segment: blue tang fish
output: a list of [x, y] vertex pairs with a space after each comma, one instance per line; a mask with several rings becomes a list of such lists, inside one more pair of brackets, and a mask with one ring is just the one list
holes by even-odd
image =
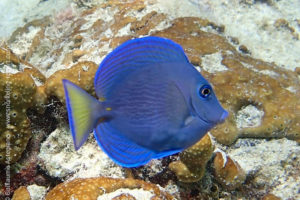
[[94, 98], [82, 89], [67, 80], [63, 80], [69, 121], [75, 149], [79, 149], [88, 138], [89, 133], [93, 131], [98, 144], [107, 155], [118, 164], [125, 167], [135, 167], [143, 165], [151, 160], [171, 155], [180, 152], [199, 141], [208, 131], [218, 123], [223, 122], [229, 113], [222, 108], [211, 86], [189, 61], [180, 45], [168, 39], [150, 36], [127, 41], [112, 51], [101, 63], [95, 75], [94, 86], [98, 99]]

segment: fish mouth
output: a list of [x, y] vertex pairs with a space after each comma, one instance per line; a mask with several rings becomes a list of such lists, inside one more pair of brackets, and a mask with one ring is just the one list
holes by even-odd
[[193, 116], [196, 116], [200, 119], [207, 124], [210, 124], [213, 123], [202, 118], [200, 114], [198, 114], [195, 108], [191, 99], [190, 98], [190, 103], [192, 112], [191, 112]]
[[201, 117], [201, 116], [196, 110], [190, 98], [190, 103], [192, 111], [192, 113], [195, 117], [195, 115], [201, 119], [201, 120], [207, 124], [218, 124], [223, 123], [228, 116], [230, 114], [225, 110], [224, 110], [221, 116], [217, 122], [213, 121], [209, 121], [202, 118], [204, 117]]

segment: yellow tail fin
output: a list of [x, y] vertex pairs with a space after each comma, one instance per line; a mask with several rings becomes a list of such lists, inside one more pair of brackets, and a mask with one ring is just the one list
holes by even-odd
[[87, 139], [89, 135], [93, 130], [95, 125], [99, 118], [99, 113], [101, 113], [102, 107], [100, 101], [88, 94], [87, 92], [76, 85], [69, 81], [64, 79], [63, 84], [65, 92], [66, 101], [66, 105], [68, 113], [69, 123], [74, 144], [75, 149], [78, 150], [83, 144]]

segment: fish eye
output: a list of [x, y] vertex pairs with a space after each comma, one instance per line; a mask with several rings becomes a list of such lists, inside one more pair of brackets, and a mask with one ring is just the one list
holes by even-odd
[[199, 93], [202, 98], [206, 98], [209, 97], [212, 91], [212, 89], [209, 85], [205, 85], [201, 87], [199, 91]]

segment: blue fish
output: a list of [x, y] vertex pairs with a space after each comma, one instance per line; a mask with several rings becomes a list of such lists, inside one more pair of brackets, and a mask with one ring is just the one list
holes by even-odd
[[194, 67], [189, 61], [181, 46], [168, 39], [150, 36], [127, 41], [112, 51], [101, 63], [95, 75], [94, 85], [98, 100], [68, 80], [63, 80], [69, 121], [75, 148], [77, 151], [88, 138], [89, 133], [93, 131], [98, 144], [107, 155], [118, 164], [124, 167], [135, 167], [143, 165], [151, 160], [171, 155], [180, 152], [196, 143], [215, 125], [224, 121], [228, 114], [222, 107], [216, 97], [211, 85]]

